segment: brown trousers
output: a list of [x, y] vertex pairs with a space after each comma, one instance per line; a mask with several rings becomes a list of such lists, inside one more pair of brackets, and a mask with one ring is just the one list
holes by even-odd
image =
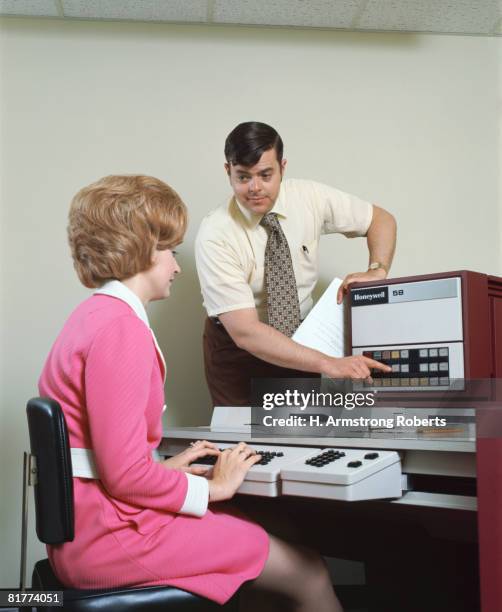
[[251, 406], [251, 379], [269, 378], [305, 378], [318, 377], [317, 374], [276, 366], [262, 360], [239, 348], [234, 342], [222, 324], [217, 323], [215, 319], [207, 318], [205, 324], [203, 339], [203, 347], [206, 379], [214, 406]]

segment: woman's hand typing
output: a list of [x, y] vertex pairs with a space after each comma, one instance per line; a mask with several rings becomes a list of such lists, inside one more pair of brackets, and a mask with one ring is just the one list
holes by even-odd
[[212, 469], [211, 466], [191, 466], [190, 464], [203, 457], [209, 455], [217, 456], [222, 454], [215, 444], [207, 441], [198, 441], [193, 443], [186, 449], [180, 453], [163, 461], [163, 465], [169, 469], [176, 469], [196, 475], [203, 476]]
[[242, 483], [246, 474], [252, 466], [260, 461], [261, 456], [242, 441], [237, 446], [231, 449], [227, 449], [220, 453], [212, 472], [212, 478], [209, 482], [209, 502], [221, 501], [229, 499], [233, 496]]

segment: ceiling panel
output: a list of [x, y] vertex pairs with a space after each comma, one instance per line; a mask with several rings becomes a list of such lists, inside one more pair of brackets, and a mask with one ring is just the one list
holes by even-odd
[[58, 17], [58, 12], [57, 5], [55, 0], [0, 0], [0, 15], [11, 15], [34, 16], [47, 16]]
[[230, 0], [214, 0], [213, 23], [222, 23], [264, 25], [339, 28], [350, 28], [362, 8], [366, 5], [366, 0], [313, 0], [309, 1], [301, 0], [241, 0], [237, 2]]
[[369, 0], [365, 9], [354, 26], [358, 29], [394, 30], [483, 34], [492, 34], [496, 32], [501, 13], [501, 0]]
[[502, 0], [0, 0], [0, 15], [59, 17], [70, 19], [80, 19], [201, 23], [275, 26], [334, 29], [427, 32], [466, 34], [502, 35]]
[[207, 0], [70, 0], [63, 0], [63, 8], [65, 17], [96, 19], [106, 19], [152, 21], [201, 22], [206, 22], [207, 16]]

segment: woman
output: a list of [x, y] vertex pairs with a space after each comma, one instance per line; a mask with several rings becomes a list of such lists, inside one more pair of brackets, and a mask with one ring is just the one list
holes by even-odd
[[[221, 453], [213, 444], [202, 440], [173, 458], [157, 463], [151, 457], [161, 438], [165, 363], [149, 325], [145, 307], [151, 301], [169, 297], [171, 283], [180, 271], [172, 249], [182, 242], [187, 222], [186, 208], [175, 191], [159, 180], [145, 176], [109, 176], [81, 190], [72, 200], [68, 232], [76, 272], [85, 287], [97, 288], [94, 294], [77, 307], [69, 317], [50, 352], [39, 381], [40, 395], [52, 397], [61, 404], [67, 421], [74, 468], [75, 540], [48, 548], [50, 562], [63, 584], [78, 588], [103, 588], [115, 586], [172, 585], [207, 597], [224, 604], [244, 582], [253, 581], [252, 588], [285, 595], [298, 610], [340, 610], [321, 558], [268, 535], [262, 528], [228, 507], [208, 507], [208, 503], [231, 499], [249, 469], [260, 458], [244, 443]], [[210, 481], [201, 475], [201, 468], [189, 467], [194, 460], [209, 453], [218, 456]]]

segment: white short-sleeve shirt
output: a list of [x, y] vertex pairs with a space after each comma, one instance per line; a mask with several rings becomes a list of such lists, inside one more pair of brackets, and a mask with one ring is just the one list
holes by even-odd
[[[234, 310], [256, 307], [260, 320], [267, 323], [266, 296], [264, 277], [264, 256], [268, 236], [265, 228], [260, 225], [261, 216], [247, 210], [233, 196], [228, 203], [216, 209], [203, 219], [196, 240], [196, 263], [205, 307], [209, 316], [213, 317]], [[277, 214], [289, 245], [297, 285], [302, 319], [312, 307], [312, 292], [318, 279], [318, 245], [321, 234], [341, 233], [348, 237], [365, 236], [372, 220], [373, 208], [369, 202], [326, 185], [309, 180], [287, 179], [282, 182], [279, 194], [272, 211]]]

